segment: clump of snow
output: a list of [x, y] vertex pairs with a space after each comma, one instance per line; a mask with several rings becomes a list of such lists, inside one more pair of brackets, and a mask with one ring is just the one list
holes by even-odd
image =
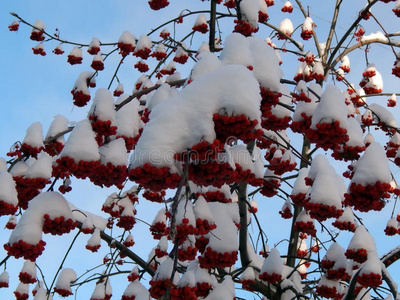
[[39, 178], [50, 179], [52, 176], [52, 159], [47, 153], [43, 152], [39, 154], [39, 158], [30, 166], [29, 167], [24, 176], [27, 178]]
[[57, 289], [67, 290], [71, 292], [72, 294], [72, 290], [70, 286], [71, 282], [72, 282], [76, 281], [77, 277], [76, 273], [73, 269], [69, 268], [63, 268], [60, 273], [57, 279], [55, 287]]
[[1, 157], [0, 158], [0, 172], [5, 171], [7, 171], [7, 163], [5, 159]]
[[242, 18], [254, 28], [258, 28], [258, 13], [260, 8], [260, 4], [258, 0], [242, 0], [240, 3], [240, 9], [242, 16]]
[[303, 31], [304, 30], [311, 31], [313, 30], [313, 26], [314, 22], [313, 21], [310, 17], [306, 17], [302, 26]]
[[102, 231], [105, 229], [108, 221], [102, 217], [96, 215], [87, 211], [77, 208], [76, 206], [69, 202], [68, 204], [72, 212], [74, 219], [81, 223], [83, 223], [89, 218], [95, 228], [97, 228]]
[[146, 106], [150, 111], [152, 110], [159, 104], [165, 100], [177, 94], [179, 92], [174, 88], [173, 88], [168, 84], [162, 84], [152, 95], [146, 102]]
[[[203, 140], [213, 144], [216, 136], [212, 119], [214, 113], [218, 113], [223, 107], [227, 114], [243, 114], [254, 120], [260, 121], [260, 112], [259, 107], [261, 99], [257, 82], [248, 69], [238, 65], [230, 65], [222, 67], [199, 78], [175, 95], [156, 106], [151, 113], [151, 118], [145, 127], [130, 161], [130, 168], [134, 168], [149, 162], [159, 167], [168, 166], [172, 172], [179, 172], [179, 168], [174, 161], [173, 157], [175, 153], [180, 153]], [[217, 86], [212, 83], [219, 82], [221, 78], [226, 78]], [[154, 149], [161, 155], [153, 156]]]
[[152, 47], [152, 42], [150, 38], [146, 35], [141, 35], [138, 41], [136, 46], [136, 50], [143, 50], [147, 48], [147, 49], [151, 49]]
[[199, 14], [196, 19], [195, 24], [194, 22], [194, 26], [202, 25], [203, 24], [207, 24], [207, 20], [204, 14]]
[[93, 233], [87, 242], [87, 246], [94, 247], [100, 245], [101, 241], [100, 230], [97, 228], [96, 227]]
[[[241, 64], [247, 67], [253, 67], [253, 74], [256, 78], [262, 87], [274, 91], [278, 91], [280, 86], [280, 80], [283, 74], [279, 66], [279, 59], [273, 54], [274, 50], [270, 47], [262, 40], [256, 37], [249, 37], [247, 38], [240, 34], [236, 33], [233, 33], [227, 37], [225, 42], [223, 51], [221, 53], [220, 58], [223, 64]], [[264, 72], [267, 68], [270, 72]]]
[[288, 36], [291, 36], [294, 30], [294, 27], [292, 21], [288, 18], [284, 18], [286, 19], [282, 20], [278, 27], [280, 31], [284, 33]]
[[381, 274], [382, 272], [382, 263], [379, 258], [377, 252], [373, 251], [368, 253], [368, 258], [366, 262], [362, 265], [361, 270], [359, 274], [359, 276], [362, 276], [364, 274], [370, 274], [372, 273], [377, 274]]
[[318, 123], [330, 123], [336, 121], [340, 121], [340, 127], [347, 130], [348, 126], [347, 117], [347, 109], [344, 96], [341, 92], [337, 87], [332, 85], [327, 85], [325, 92], [321, 96], [320, 101], [317, 106], [312, 117], [312, 121], [311, 128], [315, 130]]
[[367, 108], [371, 111], [379, 118], [379, 122], [383, 123], [392, 127], [397, 127], [397, 123], [396, 120], [391, 112], [387, 109], [379, 104], [373, 103]]
[[37, 31], [37, 30], [41, 31], [45, 30], [45, 25], [41, 20], [37, 19], [34, 24], [33, 26], [37, 28], [33, 29], [33, 30]]
[[348, 118], [348, 128], [347, 135], [349, 136], [349, 140], [346, 144], [347, 146], [356, 147], [362, 147], [366, 144], [364, 144], [363, 135], [363, 131], [361, 127], [359, 122], [354, 118]]
[[125, 146], [125, 142], [123, 139], [119, 138], [119, 139], [114, 140], [107, 144], [103, 146], [99, 149], [100, 155], [100, 159], [102, 164], [106, 165], [110, 163], [115, 166], [127, 165], [127, 151]]
[[73, 158], [77, 163], [81, 160], [88, 161], [98, 161], [100, 158], [98, 147], [98, 145], [95, 139], [95, 135], [90, 124], [88, 120], [79, 121], [72, 131], [59, 157], [67, 156]]
[[[374, 185], [378, 180], [382, 183], [391, 183], [391, 174], [387, 157], [383, 148], [380, 144], [376, 142], [372, 142], [366, 150], [364, 154], [357, 162], [355, 166], [355, 171], [351, 182], [363, 185]], [[375, 172], [371, 172], [372, 169]]]
[[68, 56], [73, 56], [79, 58], [83, 57], [82, 56], [82, 49], [80, 47], [76, 46], [77, 47], [74, 47], [71, 51]]
[[372, 252], [376, 252], [376, 246], [374, 238], [371, 235], [365, 228], [365, 227], [360, 225], [356, 230], [355, 233], [348, 246], [348, 249], [354, 250], [361, 249], [366, 249], [368, 253], [368, 255]]
[[0, 174], [0, 201], [3, 201], [14, 206], [17, 206], [18, 202], [18, 196], [16, 188], [16, 185], [13, 179], [11, 174], [10, 174], [6, 171], [1, 171]]
[[8, 284], [9, 282], [9, 273], [7, 271], [3, 271], [0, 275], [0, 282], [4, 284]]
[[32, 199], [29, 203], [29, 207], [22, 215], [15, 229], [13, 230], [9, 239], [9, 244], [17, 243], [20, 240], [32, 245], [36, 245], [41, 240], [42, 234], [42, 230], [44, 222], [43, 215], [48, 214], [51, 220], [58, 217], [63, 216], [65, 220], [70, 219], [74, 220], [71, 210], [65, 198], [60, 194], [56, 192], [44, 192]]
[[253, 268], [251, 267], [247, 267], [243, 273], [242, 274], [240, 278], [240, 280], [255, 280], [256, 276], [255, 278], [255, 273]]
[[132, 33], [128, 31], [124, 31], [119, 38], [118, 43], [129, 44], [135, 47], [136, 43], [136, 38]]
[[[65, 131], [68, 130], [68, 119], [67, 119], [62, 115], [56, 115], [50, 126], [48, 131], [46, 134], [45, 139], [47, 140], [55, 136], [60, 133]], [[62, 143], [63, 145], [64, 143], [64, 137], [63, 135], [59, 137], [58, 136], [57, 141]]]
[[193, 210], [196, 217], [196, 219], [208, 220], [208, 221], [210, 225], [214, 223], [213, 215], [211, 210], [207, 202], [204, 198], [203, 196], [199, 196], [199, 198], [197, 199]]
[[279, 250], [277, 248], [273, 248], [265, 259], [262, 267], [260, 273], [267, 273], [271, 275], [275, 273], [275, 274], [280, 275], [282, 274], [284, 266], [283, 262], [280, 256]]
[[129, 297], [135, 297], [132, 299], [139, 300], [146, 300], [150, 299], [150, 295], [147, 289], [137, 280], [133, 281], [135, 282], [131, 282], [125, 290], [123, 294], [124, 296]]
[[10, 171], [10, 174], [13, 176], [24, 176], [27, 171], [29, 167], [29, 166], [26, 162], [22, 161], [20, 161], [16, 163]]
[[238, 250], [239, 244], [238, 246], [237, 229], [235, 222], [239, 223], [240, 217], [238, 221], [233, 210], [237, 210], [236, 212], [238, 215], [238, 207], [236, 203], [230, 203], [228, 204], [213, 202], [208, 203], [214, 218], [217, 228], [213, 230], [213, 234], [209, 236], [209, 240], [208, 247], [219, 253], [224, 253], [226, 252], [231, 253]]
[[104, 88], [101, 88], [96, 91], [93, 101], [92, 105], [88, 113], [88, 116], [94, 115], [100, 120], [105, 121], [109, 120], [113, 123], [115, 119], [114, 99], [110, 91]]
[[97, 283], [95, 289], [92, 294], [91, 298], [94, 299], [107, 299], [107, 296], [109, 300], [110, 299], [112, 294], [112, 289], [110, 279], [111, 278], [107, 277], [98, 282]]
[[209, 72], [213, 71], [217, 69], [221, 66], [221, 62], [216, 55], [210, 52], [206, 51], [202, 51], [202, 52], [198, 54], [198, 60], [194, 66], [191, 72], [190, 79], [193, 80]]
[[81, 72], [73, 87], [72, 91], [82, 91], [83, 93], [84, 94], [89, 95], [88, 82], [89, 79], [93, 78], [94, 73], [90, 71]]
[[388, 43], [388, 39], [385, 35], [385, 34], [380, 31], [375, 32], [377, 33], [372, 33], [368, 35], [364, 35], [362, 36], [360, 41], [361, 43], [368, 42], [373, 40], [377, 40], [378, 42], [387, 43]]
[[204, 300], [230, 300], [235, 298], [235, 292], [234, 283], [230, 275], [224, 277], [224, 281], [223, 282], [219, 284], [217, 283], [215, 287], [210, 293]]
[[26, 144], [30, 146], [39, 148], [44, 146], [43, 141], [43, 139], [42, 126], [40, 122], [36, 122], [31, 125], [30, 125], [26, 131], [26, 134], [22, 142], [22, 144]]
[[25, 273], [29, 274], [32, 278], [36, 279], [36, 264], [34, 262], [27, 260], [26, 260], [23, 265], [22, 269], [21, 269], [20, 273]]
[[[138, 134], [141, 126], [141, 122], [140, 117], [138, 113], [139, 109], [139, 103], [136, 101], [131, 101], [125, 105], [118, 110], [116, 114], [117, 136], [132, 137], [136, 137]], [[124, 95], [128, 96], [125, 93]]]

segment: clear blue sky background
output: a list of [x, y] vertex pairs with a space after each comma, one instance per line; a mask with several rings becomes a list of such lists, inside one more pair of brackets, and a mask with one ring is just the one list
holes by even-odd
[[[84, 65], [70, 66], [66, 61], [66, 55], [72, 47], [64, 46], [66, 53], [62, 56], [55, 56], [51, 52], [58, 42], [45, 43], [47, 57], [33, 56], [31, 48], [37, 44], [29, 39], [30, 29], [22, 25], [17, 33], [9, 32], [7, 27], [14, 19], [7, 13], [14, 11], [31, 23], [40, 18], [46, 25], [46, 30], [53, 32], [55, 28], [59, 28], [63, 39], [85, 43], [89, 43], [92, 37], [97, 37], [104, 42], [116, 41], [123, 30], [129, 30], [138, 37], [163, 22], [178, 15], [181, 10], [187, 7], [189, 1], [181, 0], [173, 0], [168, 8], [158, 12], [151, 11], [146, 1], [107, 1], [103, 0], [93, 1], [26, 1], [17, 0], [8, 2], [4, 1], [0, 4], [0, 38], [2, 42], [0, 49], [0, 70], [1, 104], [0, 117], [2, 121], [0, 147], [0, 156], [4, 156], [13, 142], [23, 139], [26, 128], [35, 121], [42, 121], [45, 133], [54, 115], [61, 113], [74, 122], [86, 117], [88, 107], [82, 108], [73, 107], [70, 91], [79, 73], [90, 69], [91, 58], [84, 52]], [[289, 232], [290, 222], [279, 218], [277, 212], [283, 204], [280, 200], [258, 198], [261, 219], [272, 244], [278, 242], [282, 237], [282, 232]], [[101, 189], [84, 182], [74, 183], [74, 190], [66, 197], [80, 207], [100, 213], [101, 204], [112, 190]], [[65, 250], [73, 235], [61, 238], [43, 237], [48, 244], [43, 256], [38, 259], [38, 264], [44, 269], [47, 281], [51, 281]], [[390, 203], [382, 213], [362, 216], [377, 239], [379, 253], [382, 254], [396, 244], [397, 237], [387, 238], [382, 233], [394, 204]], [[395, 92], [399, 81], [390, 75], [394, 58], [390, 50], [381, 46], [374, 46], [370, 53], [370, 61], [376, 63], [380, 72], [386, 78], [384, 91]], [[88, 236], [81, 236], [65, 265], [67, 267], [74, 267], [79, 272], [98, 264], [104, 254], [91, 255], [84, 247]], [[317, 30], [320, 35], [320, 42], [325, 40], [331, 16], [332, 3], [322, 5], [316, 1], [305, 1], [311, 8], [312, 17], [318, 26]], [[149, 250], [156, 244], [151, 240], [143, 238], [147, 236], [147, 227], [139, 223], [135, 227], [133, 231], [137, 244], [133, 249], [146, 258]], [[392, 16], [391, 6], [380, 3], [374, 11], [389, 31], [396, 31], [399, 27], [399, 20]], [[353, 0], [352, 5], [342, 12], [337, 31], [339, 37], [345, 28], [350, 24], [365, 1]], [[7, 290], [0, 289], [0, 299], [12, 299], [22, 262], [10, 259], [7, 270], [11, 273], [11, 288]], [[130, 58], [122, 66], [120, 76], [126, 91], [130, 92], [139, 74], [133, 70], [134, 59]], [[349, 80], [359, 83], [365, 62], [356, 58], [363, 57], [363, 51], [358, 51], [351, 55], [353, 76]], [[118, 60], [117, 56], [106, 63], [106, 71], [102, 72], [97, 81], [97, 87], [106, 87]], [[282, 54], [284, 61], [283, 68], [286, 78], [291, 79], [296, 71], [298, 62], [287, 54]], [[159, 206], [141, 203], [138, 216], [151, 223], [155, 211]], [[287, 16], [279, 12], [283, 1], [276, 0], [277, 5], [269, 10], [273, 25], [278, 23]], [[124, 279], [112, 280], [115, 298], [119, 298], [128, 282]], [[78, 299], [88, 299], [94, 287], [94, 282], [79, 291]], [[194, 21], [194, 17], [177, 28], [177, 36], [183, 36]], [[209, 3], [191, 0], [192, 9], [206, 9]], [[224, 34], [231, 32], [233, 21], [229, 20], [220, 24]], [[257, 35], [265, 39], [270, 33], [270, 29], [261, 29]], [[193, 41], [195, 50], [205, 37], [197, 35]], [[0, 244], [6, 243], [9, 232], [3, 229]], [[378, 30], [371, 20], [364, 25], [367, 30]], [[299, 25], [302, 21], [297, 12], [292, 18]], [[339, 174], [344, 170], [346, 164], [336, 164]], [[345, 234], [342, 245], [346, 247], [350, 236]], [[273, 226], [266, 221], [272, 218], [277, 219]], [[0, 260], [5, 256], [4, 250], [0, 247]], [[5, 223], [7, 218], [1, 218], [0, 229]], [[188, 69], [183, 69], [182, 76], [187, 76]], [[380, 103], [386, 104], [386, 98], [382, 96]], [[312, 42], [303, 42], [312, 48]], [[393, 277], [400, 280], [400, 276], [395, 273]], [[396, 107], [393, 112], [398, 115], [399, 111]], [[294, 38], [299, 39], [298, 32]], [[169, 26], [171, 33], [173, 28]]]

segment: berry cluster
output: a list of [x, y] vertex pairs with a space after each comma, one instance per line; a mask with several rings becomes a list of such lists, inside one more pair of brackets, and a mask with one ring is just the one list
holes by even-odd
[[373, 185], [367, 185], [365, 186], [354, 182], [350, 184], [348, 191], [344, 196], [345, 196], [344, 204], [348, 206], [353, 206], [353, 208], [362, 212], [367, 212], [371, 210], [380, 211], [385, 205], [384, 199], [390, 198], [389, 192], [391, 188], [390, 183], [382, 183], [378, 181]]
[[204, 253], [198, 258], [200, 265], [201, 268], [209, 269], [214, 268], [223, 268], [230, 267], [236, 263], [237, 259], [238, 251], [220, 253], [214, 250], [210, 247], [207, 247]]
[[7, 244], [4, 245], [4, 249], [6, 250], [8, 255], [13, 256], [17, 258], [23, 257], [25, 260], [29, 260], [33, 262], [37, 259], [36, 258], [40, 256], [44, 250], [44, 246], [47, 244], [42, 240], [40, 241], [35, 245], [29, 244], [23, 241], [24, 240], [19, 240], [18, 242], [11, 244], [13, 245]]
[[174, 189], [178, 186], [181, 179], [180, 175], [175, 173], [171, 173], [169, 167], [163, 167], [159, 168], [151, 165], [149, 163], [145, 163], [142, 167], [137, 167], [129, 171], [129, 179], [136, 182], [146, 188], [150, 189], [154, 191], [159, 191], [164, 190], [168, 188]]
[[167, 289], [168, 289], [174, 285], [172, 283], [169, 278], [164, 280], [150, 280], [150, 287], [149, 291], [152, 298], [158, 299], [160, 298], [166, 293]]
[[270, 284], [275, 284], [279, 283], [282, 279], [282, 276], [283, 275], [274, 273], [270, 274], [266, 272], [259, 274], [259, 279], [263, 280], [264, 281], [269, 283]]
[[363, 248], [359, 249], [347, 249], [345, 253], [345, 256], [349, 259], [353, 260], [358, 263], [363, 263], [367, 260], [368, 256], [367, 250]]
[[64, 216], [57, 217], [51, 220], [50, 215], [46, 214], [42, 217], [44, 218], [43, 231], [45, 233], [49, 233], [53, 235], [60, 235], [68, 233], [72, 230], [76, 228], [78, 224], [77, 222], [69, 218], [67, 219], [66, 220]]

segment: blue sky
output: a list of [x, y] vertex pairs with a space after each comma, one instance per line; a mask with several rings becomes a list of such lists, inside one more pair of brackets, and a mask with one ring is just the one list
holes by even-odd
[[[71, 120], [78, 121], [86, 116], [88, 107], [81, 108], [73, 107], [70, 91], [79, 73], [90, 69], [89, 55], [84, 54], [84, 65], [70, 66], [66, 61], [66, 55], [56, 56], [50, 52], [58, 43], [52, 42], [45, 45], [47, 56], [43, 57], [33, 55], [31, 48], [37, 44], [29, 39], [30, 29], [22, 25], [17, 33], [9, 32], [7, 27], [14, 19], [7, 13], [14, 11], [31, 23], [40, 18], [46, 25], [46, 29], [51, 33], [58, 27], [62, 38], [88, 44], [93, 36], [104, 42], [116, 41], [123, 30], [129, 30], [138, 37], [163, 22], [178, 15], [181, 10], [186, 8], [187, 0], [172, 0], [170, 6], [163, 11], [155, 12], [149, 9], [146, 1], [99, 0], [95, 1], [30, 1], [14, 0], [0, 3], [0, 38], [3, 42], [0, 52], [0, 86], [2, 91], [0, 117], [3, 123], [0, 142], [0, 155], [4, 155], [15, 141], [23, 139], [27, 127], [34, 122], [41, 120], [45, 133], [54, 115], [61, 113]], [[110, 192], [85, 182], [78, 182], [68, 197], [77, 205], [88, 210], [99, 211], [102, 203]], [[274, 201], [258, 198], [260, 212], [266, 212], [261, 218], [272, 243], [279, 241], [282, 231], [289, 231], [289, 221], [280, 220], [272, 227], [265, 221], [275, 216], [282, 205], [281, 200]], [[394, 59], [391, 51], [378, 45], [373, 47], [369, 54], [371, 62], [375, 62], [386, 80], [384, 91], [394, 92], [398, 85], [398, 79], [390, 75]], [[45, 254], [37, 262], [53, 275], [65, 250], [65, 246], [74, 236], [70, 235], [64, 238], [45, 237], [47, 245]], [[363, 215], [370, 229], [380, 237], [377, 241], [380, 255], [395, 245], [396, 238], [387, 238], [381, 234], [390, 216], [392, 204], [388, 204], [384, 212], [370, 216]], [[81, 265], [83, 270], [97, 263], [104, 254], [83, 256], [88, 251], [84, 249], [87, 237], [81, 237], [65, 266]], [[320, 42], [325, 39], [331, 14], [329, 5], [321, 5], [315, 1], [303, 1], [311, 7], [311, 16], [318, 25], [317, 30], [321, 35]], [[389, 31], [398, 31], [399, 21], [392, 16], [391, 8], [380, 3], [374, 11]], [[125, 86], [125, 91], [131, 91], [139, 74], [132, 69], [135, 59], [131, 58], [122, 65], [120, 77]], [[365, 1], [353, 0], [354, 6], [343, 11], [338, 26], [338, 36], [349, 25], [357, 14], [357, 6], [362, 7]], [[141, 233], [147, 231], [147, 227], [139, 223], [133, 229], [137, 244], [134, 249], [147, 258], [147, 251], [155, 245], [140, 239]], [[8, 270], [11, 272], [11, 288], [7, 290], [0, 289], [0, 298], [10, 297], [16, 285], [16, 279], [22, 263], [11, 258]], [[359, 82], [366, 63], [357, 60], [364, 52], [358, 51], [351, 55], [353, 74], [350, 81]], [[110, 59], [105, 71], [99, 76], [97, 86], [102, 87], [107, 86], [110, 75], [118, 61], [116, 57]], [[288, 54], [282, 54], [284, 58], [283, 70], [286, 78], [292, 78], [297, 67], [297, 61], [290, 58]], [[281, 1], [276, 0], [277, 6], [270, 9], [271, 22], [278, 25], [280, 20], [287, 16], [280, 13]], [[147, 204], [139, 213], [139, 217], [151, 222], [154, 210], [159, 207]], [[119, 284], [114, 279], [113, 283], [116, 297], [120, 296], [127, 283], [124, 281]], [[192, 9], [207, 8], [209, 2], [191, 0]], [[93, 287], [93, 283], [78, 293], [83, 299], [89, 298]], [[231, 31], [232, 19], [220, 23], [225, 34]], [[185, 34], [184, 25], [192, 26], [193, 18], [177, 28], [177, 36]], [[193, 41], [195, 50], [204, 37], [197, 35]], [[260, 29], [258, 36], [264, 38], [269, 35], [270, 30]], [[364, 27], [368, 30], [377, 30], [370, 20]], [[1, 242], [5, 242], [9, 232], [3, 232]], [[0, 246], [0, 260], [5, 254]], [[301, 18], [293, 17], [294, 22], [301, 22]], [[72, 47], [64, 45], [67, 54]], [[340, 171], [346, 164], [337, 164]], [[382, 97], [379, 101], [384, 105], [386, 98]], [[186, 76], [188, 70], [184, 69], [181, 76]], [[5, 222], [4, 217], [0, 223], [0, 229]], [[394, 113], [398, 116], [399, 110], [395, 108]], [[349, 236], [345, 235], [344, 240], [348, 240]], [[278, 234], [276, 228], [282, 229]], [[312, 45], [310, 41], [304, 45]], [[90, 259], [90, 264], [84, 265]]]

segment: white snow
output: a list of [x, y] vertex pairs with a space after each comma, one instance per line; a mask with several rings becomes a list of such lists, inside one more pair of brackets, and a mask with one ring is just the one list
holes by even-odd
[[294, 30], [294, 27], [292, 21], [288, 18], [284, 18], [286, 19], [282, 20], [278, 27], [280, 31], [284, 33], [290, 37]]
[[43, 224], [43, 215], [48, 214], [51, 219], [62, 216], [66, 219], [70, 219], [74, 220], [72, 213], [67, 201], [65, 199], [59, 192], [44, 192], [32, 199], [29, 203], [29, 207], [22, 215], [16, 227], [12, 232], [8, 242], [12, 244], [22, 240], [29, 244], [36, 245], [41, 240]]
[[369, 105], [368, 109], [372, 111], [379, 119], [379, 121], [385, 124], [393, 127], [397, 127], [397, 122], [392, 113], [387, 109], [379, 104], [374, 103], [370, 105]]
[[121, 138], [114, 140], [107, 144], [99, 148], [101, 164], [106, 165], [110, 163], [115, 166], [125, 166], [127, 163], [128, 158], [127, 155], [127, 151], [125, 145], [125, 141]]
[[95, 246], [100, 245], [101, 241], [100, 232], [101, 231], [97, 228], [96, 227], [93, 233], [87, 242], [87, 245], [92, 247]]
[[12, 205], [17, 206], [18, 202], [18, 196], [16, 188], [16, 185], [11, 175], [6, 171], [1, 171], [0, 174], [0, 201], [3, 201]]
[[32, 31], [39, 31], [37, 30], [38, 28], [39, 30], [40, 31], [45, 30], [45, 25], [41, 20], [37, 19], [34, 24], [33, 26], [36, 27], [37, 29], [33, 29]]
[[282, 275], [284, 265], [282, 260], [280, 256], [279, 250], [277, 248], [273, 248], [265, 259], [263, 265], [261, 269], [260, 274], [265, 273], [272, 275], [273, 273]]
[[348, 126], [347, 117], [347, 109], [344, 96], [341, 92], [337, 87], [332, 85], [327, 85], [325, 92], [321, 96], [320, 101], [317, 106], [312, 117], [312, 121], [311, 128], [316, 130], [316, 124], [321, 123], [330, 123], [336, 121], [340, 121], [340, 127], [347, 130]]
[[194, 22], [194, 26], [202, 25], [203, 24], [207, 24], [207, 20], [204, 14], [199, 14], [196, 19], [195, 24]]
[[43, 141], [42, 126], [40, 122], [36, 122], [31, 125], [30, 125], [26, 131], [26, 134], [22, 142], [22, 144], [26, 144], [31, 146], [33, 147], [37, 147], [39, 148], [44, 146]]
[[137, 280], [133, 281], [135, 282], [131, 282], [125, 290], [123, 294], [125, 296], [130, 297], [134, 296], [135, 298], [133, 299], [138, 300], [146, 300], [150, 299], [150, 296], [148, 290]]
[[254, 269], [251, 267], [247, 267], [243, 273], [241, 274], [240, 279], [241, 280], [255, 280], [256, 277], [255, 276]]
[[377, 33], [372, 33], [368, 35], [364, 35], [362, 36], [360, 41], [361, 43], [368, 42], [373, 40], [377, 40], [379, 42], [386, 43], [388, 42], [388, 38], [385, 35], [385, 34], [380, 31], [375, 32]]
[[[351, 182], [363, 185], [374, 185], [378, 180], [382, 183], [391, 183], [391, 174], [388, 162], [385, 151], [381, 145], [376, 142], [372, 142], [369, 147], [365, 151], [363, 156], [359, 159], [355, 167], [354, 175]], [[372, 169], [375, 172], [371, 172]]]
[[75, 281], [77, 279], [77, 275], [75, 271], [73, 269], [69, 268], [63, 268], [60, 273], [57, 279], [55, 287], [58, 289], [62, 289], [72, 291], [70, 286], [71, 282]]
[[379, 258], [377, 252], [373, 251], [368, 253], [368, 258], [366, 262], [362, 265], [361, 270], [359, 274], [359, 276], [362, 276], [364, 274], [370, 274], [372, 273], [377, 274], [381, 274], [381, 267], [382, 263]]
[[[139, 107], [139, 101], [131, 101], [125, 105], [118, 110], [116, 116], [117, 136], [134, 137], [138, 135], [141, 126], [141, 122], [140, 117], [138, 113]], [[118, 99], [123, 99], [126, 94], [122, 94]]]
[[224, 277], [224, 281], [218, 285], [218, 282], [210, 294], [203, 300], [231, 300], [235, 298], [235, 292], [234, 283], [229, 275], [228, 275]]
[[99, 161], [100, 157], [97, 143], [95, 139], [95, 135], [90, 124], [88, 120], [79, 121], [72, 131], [59, 157], [67, 156], [73, 158], [77, 163], [81, 160], [86, 161]]
[[9, 283], [9, 273], [7, 271], [3, 271], [0, 275], [0, 282], [3, 283]]
[[77, 47], [74, 47], [71, 51], [68, 56], [72, 56], [77, 57], [77, 58], [82, 57], [82, 49], [76, 46]]
[[113, 124], [115, 120], [114, 98], [109, 90], [108, 90], [104, 88], [99, 88], [96, 92], [93, 101], [92, 105], [88, 113], [88, 118], [90, 115], [94, 115], [100, 120], [105, 121], [110, 120]]
[[376, 252], [376, 246], [375, 241], [371, 234], [366, 230], [364, 226], [360, 225], [356, 230], [348, 246], [348, 249], [355, 250], [360, 249], [362, 248], [367, 250], [368, 254], [368, 255], [373, 252]]
[[94, 226], [102, 231], [105, 229], [108, 221], [104, 218], [96, 215], [87, 211], [77, 208], [76, 206], [69, 202], [68, 204], [72, 212], [74, 219], [82, 223], [84, 223], [88, 217], [90, 219]]
[[215, 222], [216, 222], [217, 228], [213, 230], [213, 234], [209, 236], [209, 242], [207, 247], [211, 248], [215, 251], [220, 253], [237, 251], [239, 246], [238, 241], [237, 232], [238, 230], [234, 222], [240, 223], [236, 216], [231, 215], [234, 213], [233, 209], [238, 215], [238, 207], [236, 203], [231, 203], [227, 204], [214, 202], [209, 202], [209, 206], [213, 214]]
[[310, 17], [306, 17], [302, 26], [302, 29], [307, 31], [311, 31], [313, 30], [313, 26], [314, 22], [313, 21]]
[[17, 287], [16, 290], [17, 291], [21, 294], [29, 294], [29, 286], [30, 285], [26, 284], [20, 282]]
[[41, 152], [37, 160], [30, 166], [29, 167], [24, 176], [27, 178], [41, 178], [50, 179], [52, 176], [52, 158], [46, 153], [45, 152]]
[[152, 47], [152, 42], [150, 38], [146, 35], [141, 35], [137, 43], [136, 47], [136, 51], [138, 50], [151, 49]]
[[136, 37], [131, 33], [128, 31], [124, 31], [119, 38], [118, 43], [131, 44], [134, 48], [136, 44]]
[[240, 3], [240, 9], [242, 14], [242, 18], [254, 28], [258, 28], [258, 17], [259, 7], [260, 5], [258, 0], [242, 0]]
[[97, 283], [95, 288], [92, 294], [91, 298], [98, 299], [105, 299], [106, 295], [112, 295], [112, 289], [110, 281], [110, 277], [106, 277], [108, 278], [104, 278], [102, 281]]
[[199, 196], [195, 203], [194, 209], [193, 209], [196, 219], [208, 220], [208, 221], [210, 225], [214, 223], [214, 220], [213, 215], [209, 206], [207, 202], [204, 198], [203, 196]]
[[[260, 98], [258, 83], [247, 69], [238, 65], [228, 65], [197, 79], [173, 97], [163, 101], [152, 110], [151, 119], [145, 127], [131, 159], [130, 168], [134, 168], [148, 162], [159, 167], [168, 166], [172, 172], [179, 172], [179, 166], [175, 164], [173, 157], [174, 153], [179, 153], [203, 140], [212, 143], [216, 136], [212, 119], [213, 114], [218, 112], [224, 107], [227, 114], [244, 114], [254, 120], [260, 120], [260, 112], [259, 108]], [[160, 155], [156, 157], [151, 153], [156, 149]], [[214, 82], [220, 82], [220, 78], [225, 78], [217, 87]]]
[[20, 273], [25, 273], [29, 274], [32, 278], [36, 278], [36, 267], [35, 263], [28, 260], [26, 260], [23, 265], [22, 269], [21, 269]]
[[[55, 136], [60, 133], [65, 131], [68, 130], [68, 119], [66, 119], [63, 115], [57, 114], [59, 115], [54, 116], [54, 119], [51, 124], [47, 133], [46, 134], [45, 139], [47, 140]], [[62, 143], [63, 144], [65, 143], [64, 136], [57, 137], [57, 141]]]
[[204, 51], [202, 51], [202, 52], [198, 54], [198, 60], [194, 66], [191, 72], [190, 79], [194, 80], [203, 75], [209, 72], [213, 71], [217, 69], [221, 66], [221, 62], [218, 57], [214, 54], [210, 52]]

